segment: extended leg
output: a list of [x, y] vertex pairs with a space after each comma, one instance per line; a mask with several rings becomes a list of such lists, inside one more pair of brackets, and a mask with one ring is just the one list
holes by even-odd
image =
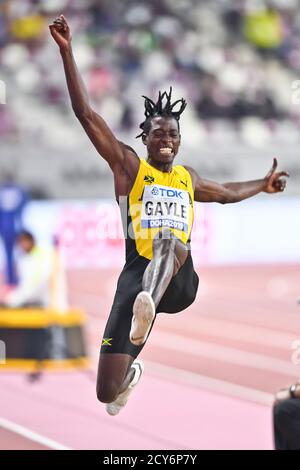
[[134, 370], [131, 370], [131, 366], [134, 358], [126, 354], [110, 353], [112, 354], [101, 354], [99, 360], [97, 382], [97, 396], [100, 401], [104, 403], [109, 403], [115, 400], [117, 396], [127, 388], [133, 376]]
[[135, 345], [140, 345], [144, 343], [150, 331], [151, 326], [155, 317], [155, 311], [172, 278], [184, 263], [188, 255], [188, 249], [181, 241], [176, 238], [170, 230], [166, 229], [158, 232], [157, 236], [153, 241], [153, 257], [146, 269], [143, 278], [142, 285], [143, 289], [136, 298], [133, 308], [133, 313], [132, 324], [130, 334], [130, 341]]
[[172, 278], [184, 263], [188, 255], [188, 249], [183, 243], [174, 236], [172, 232], [166, 229], [159, 232], [157, 236], [153, 241], [153, 257], [146, 269], [143, 278], [143, 290], [149, 292], [156, 306], [157, 307]]
[[110, 354], [101, 354], [99, 364], [97, 383], [97, 395], [99, 400], [105, 403], [107, 412], [112, 416], [117, 415], [126, 404], [130, 394], [141, 378], [144, 368], [142, 361], [136, 360], [134, 362], [133, 357], [126, 354], [119, 354], [114, 353]]

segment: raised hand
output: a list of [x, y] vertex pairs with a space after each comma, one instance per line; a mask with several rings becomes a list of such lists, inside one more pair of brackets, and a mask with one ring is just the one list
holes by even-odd
[[264, 179], [265, 183], [265, 186], [264, 191], [268, 193], [272, 193], [283, 192], [286, 186], [286, 181], [285, 177], [289, 177], [288, 173], [284, 171], [278, 172], [276, 172], [277, 164], [278, 166], [277, 160], [278, 159], [274, 158], [272, 167], [265, 177]]
[[69, 26], [64, 16], [60, 15], [59, 17], [54, 20], [52, 24], [49, 25], [49, 27], [51, 34], [55, 41], [61, 49], [66, 49], [70, 47], [71, 42], [72, 38]]

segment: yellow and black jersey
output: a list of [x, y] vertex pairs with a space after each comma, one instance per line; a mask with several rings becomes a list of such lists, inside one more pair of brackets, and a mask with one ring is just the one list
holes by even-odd
[[[135, 359], [145, 345], [135, 346], [129, 341], [129, 332], [131, 327], [133, 306], [136, 296], [143, 288], [143, 278], [145, 271], [153, 256], [152, 246], [154, 237], [161, 228], [169, 228], [184, 244], [189, 244], [194, 215], [194, 195], [191, 176], [183, 166], [178, 165], [173, 167], [170, 173], [161, 172], [149, 164], [145, 160], [141, 160], [139, 170], [131, 192], [126, 198], [120, 198], [119, 203], [123, 220], [126, 242], [126, 262], [118, 279], [117, 288], [101, 346], [101, 354], [108, 353], [128, 354]], [[176, 274], [172, 278], [162, 298], [156, 308], [156, 312], [174, 313], [182, 311], [192, 304], [196, 296], [199, 280], [194, 268], [191, 254], [189, 249], [187, 259]]]
[[158, 231], [163, 228], [169, 228], [179, 240], [186, 244], [190, 241], [189, 240], [194, 218], [194, 194], [191, 175], [183, 166], [179, 165], [173, 167], [170, 173], [160, 171], [152, 166], [144, 160], [141, 160], [139, 170], [133, 187], [127, 199], [128, 206], [127, 231], [126, 259], [131, 258], [132, 250], [139, 255], [151, 260], [152, 258], [152, 246], [153, 240]]

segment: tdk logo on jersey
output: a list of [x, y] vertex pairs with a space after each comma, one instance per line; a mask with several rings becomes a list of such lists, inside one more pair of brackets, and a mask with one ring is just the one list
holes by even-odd
[[152, 189], [151, 193], [154, 195], [159, 195], [159, 192], [158, 187], [157, 189], [156, 187]]
[[174, 197], [183, 199], [182, 195], [182, 191], [176, 190], [177, 189], [172, 189], [160, 187], [153, 187], [152, 191], [151, 189], [151, 194], [155, 196], [160, 196], [165, 197], [174, 198]]

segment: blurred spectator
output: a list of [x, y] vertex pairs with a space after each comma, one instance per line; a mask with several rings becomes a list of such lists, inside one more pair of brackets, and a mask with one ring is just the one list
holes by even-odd
[[244, 27], [245, 35], [249, 42], [262, 50], [273, 49], [278, 49], [283, 41], [283, 28], [282, 19], [279, 12], [271, 8], [262, 6], [246, 14], [244, 18]]
[[45, 19], [42, 15], [36, 14], [31, 15], [19, 18], [13, 20], [10, 27], [13, 38], [26, 41], [34, 39], [38, 39], [42, 34], [45, 29]]
[[12, 289], [4, 298], [4, 305], [8, 307], [17, 308], [22, 308], [32, 306], [56, 309], [63, 312], [68, 308], [66, 286], [63, 267], [60, 258], [59, 253], [56, 248], [49, 247], [49, 248], [38, 246], [35, 241], [34, 237], [29, 231], [21, 231], [17, 238], [17, 245], [22, 253], [18, 261], [18, 266], [19, 282], [16, 288]]
[[[268, 68], [268, 60], [275, 60], [278, 65], [278, 76], [284, 70], [291, 80], [298, 78], [291, 72], [300, 70], [299, 35], [300, 13], [297, 1], [282, 2], [257, 0], [240, 0], [236, 2], [225, 2], [213, 1], [211, 6], [202, 0], [186, 0], [179, 6], [168, 0], [155, 0], [145, 3], [134, 0], [89, 1], [70, 0], [62, 2], [51, 2], [43, 0], [24, 0], [20, 9], [18, 0], [7, 0], [0, 22], [0, 33], [5, 39], [0, 40], [0, 59], [8, 77], [16, 83], [16, 92], [27, 92], [38, 98], [41, 105], [52, 102], [61, 106], [58, 112], [65, 113], [65, 83], [60, 78], [60, 68], [55, 53], [49, 45], [46, 25], [55, 14], [62, 11], [68, 17], [74, 32], [74, 48], [77, 61], [86, 78], [90, 96], [101, 106], [107, 94], [118, 101], [118, 117], [114, 125], [121, 128], [123, 124], [128, 125], [127, 114], [132, 110], [137, 112], [139, 104], [137, 98], [129, 101], [132, 73], [143, 85], [142, 90], [146, 94], [162, 86], [165, 81], [176, 81], [183, 89], [181, 94], [196, 100], [200, 118], [238, 119], [247, 116], [255, 116], [265, 119], [280, 117], [282, 111], [279, 96], [286, 83], [276, 79], [276, 70], [271, 79]], [[269, 58], [260, 54], [269, 50], [275, 53]], [[275, 89], [270, 90], [270, 78]], [[211, 89], [206, 89], [209, 80]], [[291, 104], [286, 104], [292, 112]], [[266, 106], [267, 112], [261, 111]]]
[[60, 248], [60, 243], [58, 237], [54, 237], [53, 242], [53, 247], [51, 269], [51, 273], [49, 287], [49, 295], [48, 304], [49, 308], [62, 313], [66, 311], [69, 307], [68, 302], [68, 294], [66, 274], [65, 268], [64, 261]]
[[5, 273], [5, 282], [9, 285], [15, 285], [17, 282], [17, 277], [14, 262], [14, 247], [16, 239], [16, 234], [22, 229], [22, 213], [27, 202], [28, 196], [24, 189], [14, 182], [14, 178], [12, 174], [4, 174], [3, 182], [0, 186], [0, 235], [3, 243], [5, 256], [6, 256]]
[[[1, 78], [7, 85], [7, 104], [0, 117], [0, 137], [12, 148], [35, 146], [38, 142], [41, 157], [47, 158], [50, 150], [53, 156], [50, 163], [61, 168], [58, 152], [70, 151], [79, 158], [83, 141], [72, 116], [60, 61], [50, 39], [47, 26], [54, 17], [63, 13], [71, 24], [73, 33], [73, 50], [95, 109], [104, 115], [111, 128], [116, 132], [134, 136], [141, 121], [141, 95], [154, 96], [159, 89], [166, 89], [172, 83], [175, 96], [187, 98], [188, 112], [184, 119], [190, 135], [188, 152], [192, 159], [199, 154], [199, 145], [218, 138], [219, 129], [223, 125], [223, 136], [234, 135], [235, 143], [256, 148], [267, 148], [272, 141], [290, 142], [290, 135], [300, 135], [300, 106], [293, 103], [291, 85], [300, 77], [300, 0], [242, 0], [228, 1], [212, 0], [208, 3], [203, 0], [150, 0], [146, 2], [135, 0], [21, 0], [6, 0], [0, 3], [0, 60]], [[37, 182], [46, 178], [38, 165], [32, 165]]]

